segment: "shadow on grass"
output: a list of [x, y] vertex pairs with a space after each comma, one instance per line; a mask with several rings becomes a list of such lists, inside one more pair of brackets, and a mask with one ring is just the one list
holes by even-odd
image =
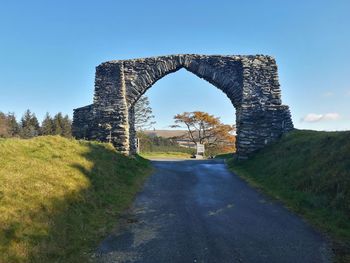
[[[6, 238], [0, 238], [0, 245], [4, 253], [0, 258], [0, 262], [6, 263], [17, 262], [89, 262], [90, 254], [98, 244], [117, 224], [120, 213], [130, 205], [136, 193], [151, 170], [149, 162], [141, 157], [127, 157], [115, 152], [113, 148], [102, 144], [85, 142], [80, 142], [89, 149], [80, 156], [94, 164], [89, 168], [78, 162], [70, 165], [76, 174], [80, 174], [80, 180], [84, 179], [85, 187], [80, 187], [75, 191], [69, 191], [61, 198], [50, 198], [49, 207], [43, 206], [38, 210], [31, 212], [30, 218], [38, 227], [31, 226], [26, 229], [20, 224], [22, 219], [15, 219], [0, 235], [6, 234]], [[26, 244], [23, 248], [23, 253], [18, 253], [20, 244]]]

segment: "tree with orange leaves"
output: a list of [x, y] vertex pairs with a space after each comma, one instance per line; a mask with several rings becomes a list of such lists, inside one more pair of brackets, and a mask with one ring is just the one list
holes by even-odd
[[190, 140], [195, 144], [199, 143], [204, 144], [207, 150], [208, 151], [214, 154], [221, 152], [231, 152], [235, 151], [235, 137], [233, 133], [235, 129], [234, 126], [229, 125], [221, 123], [220, 118], [201, 111], [196, 111], [192, 112], [185, 112], [181, 114], [178, 114], [174, 117], [175, 121], [175, 125], [172, 125], [173, 128], [186, 127], [188, 131], [187, 135]]

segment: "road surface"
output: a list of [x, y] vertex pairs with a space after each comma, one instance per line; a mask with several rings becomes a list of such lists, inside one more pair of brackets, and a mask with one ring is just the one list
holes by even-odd
[[279, 203], [258, 192], [235, 175], [228, 171], [222, 160], [208, 160], [162, 161], [153, 161], [155, 171], [145, 184], [143, 191], [139, 193], [132, 207], [124, 219], [121, 228], [102, 242], [97, 251], [96, 256], [98, 262], [143, 262], [148, 263], [167, 262], [207, 262], [211, 263], [240, 262], [258, 263], [267, 262], [300, 263], [304, 262], [311, 263], [331, 262], [331, 254], [327, 239], [307, 224], [299, 217], [290, 212]]

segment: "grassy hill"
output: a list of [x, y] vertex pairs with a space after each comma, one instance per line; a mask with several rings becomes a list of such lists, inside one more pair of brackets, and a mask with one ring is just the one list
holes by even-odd
[[143, 181], [150, 172], [150, 167], [148, 161], [141, 158], [128, 158], [117, 153], [111, 145], [93, 142], [71, 140], [56, 136], [46, 136], [28, 140], [14, 139], [0, 139], [0, 263], [25, 262], [88, 262], [89, 253], [95, 248], [100, 240], [115, 227], [119, 215], [131, 202]]
[[254, 185], [271, 195], [281, 200], [293, 210], [302, 215], [312, 223], [330, 234], [336, 240], [335, 250], [342, 262], [350, 262], [349, 252], [350, 236], [350, 132], [325, 132], [296, 130], [283, 136], [280, 140], [255, 154], [251, 159], [244, 161], [228, 160], [231, 169]]

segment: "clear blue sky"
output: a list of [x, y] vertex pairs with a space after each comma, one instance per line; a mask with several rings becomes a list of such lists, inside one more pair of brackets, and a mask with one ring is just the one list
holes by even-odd
[[[278, 62], [283, 103], [290, 105], [295, 126], [299, 128], [324, 129], [350, 129], [350, 0], [326, 1], [319, 0], [297, 1], [263, 0], [249, 1], [206, 1], [202, 0], [170, 1], [28, 1], [7, 1], [3, 0], [0, 9], [0, 112], [14, 111], [19, 118], [28, 107], [41, 119], [47, 111], [53, 113], [60, 111], [72, 115], [72, 109], [92, 103], [95, 66], [104, 61], [115, 59], [122, 59], [182, 53], [215, 54], [268, 54], [274, 56]], [[226, 122], [232, 122], [234, 110], [225, 96], [209, 84], [185, 71], [181, 70], [162, 79], [148, 92], [158, 123], [156, 128], [164, 128], [171, 124], [174, 113], [199, 109], [218, 115]]]

